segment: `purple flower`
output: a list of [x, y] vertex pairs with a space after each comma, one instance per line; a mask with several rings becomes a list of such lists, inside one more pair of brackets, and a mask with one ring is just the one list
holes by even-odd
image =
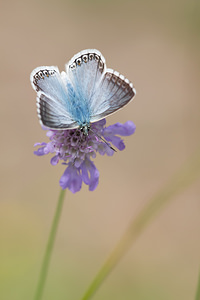
[[[114, 153], [114, 151], [109, 143], [110, 142], [118, 149], [122, 151], [125, 147], [124, 143], [120, 136], [128, 136], [134, 133], [136, 128], [133, 122], [128, 121], [124, 124], [119, 123], [106, 127], [106, 120], [104, 119], [91, 124], [91, 129], [86, 136], [80, 129], [58, 130], [48, 130], [47, 135], [51, 141], [48, 143], [37, 143], [33, 146], [42, 146], [33, 153], [40, 156], [50, 153], [55, 154], [51, 159], [51, 164], [56, 165], [61, 160], [67, 167], [60, 179], [60, 186], [64, 189], [68, 188], [73, 193], [80, 191], [83, 182], [89, 186], [89, 190], [92, 191], [96, 189], [99, 181], [99, 172], [94, 164], [91, 160], [96, 157], [96, 153], [98, 152], [102, 155], [106, 154], [111, 157]], [[102, 139], [106, 140], [105, 143]]]

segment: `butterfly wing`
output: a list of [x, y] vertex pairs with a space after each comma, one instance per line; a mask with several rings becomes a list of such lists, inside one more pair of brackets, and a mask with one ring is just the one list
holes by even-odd
[[126, 78], [122, 75], [115, 71], [111, 69], [107, 69], [100, 83], [95, 90], [91, 101], [92, 105], [92, 109], [91, 122], [94, 122], [103, 118], [111, 114], [120, 109], [129, 103], [133, 99], [136, 94], [136, 91], [131, 82]]
[[31, 83], [34, 89], [37, 93], [37, 110], [41, 125], [45, 126], [52, 129], [69, 129], [76, 128], [80, 125], [73, 119], [71, 112], [71, 108], [70, 93], [75, 97], [72, 87], [68, 81], [68, 89], [66, 86], [57, 67], [47, 67], [39, 67], [33, 70], [30, 76]]
[[66, 72], [76, 92], [80, 99], [82, 99], [89, 108], [91, 107], [91, 100], [95, 89], [98, 85], [102, 79], [102, 74], [104, 73], [105, 65], [105, 59], [98, 50], [93, 49], [89, 49], [80, 52], [74, 56], [72, 58], [66, 66]]
[[106, 66], [105, 60], [101, 53], [97, 50], [93, 49], [89, 49], [80, 52], [73, 57], [66, 66], [66, 72], [75, 90], [84, 103], [84, 107], [88, 106], [90, 117], [90, 122], [94, 122], [99, 120], [113, 113], [125, 105], [129, 103], [131, 99], [135, 96], [136, 92], [131, 82], [122, 75], [117, 72], [115, 72], [111, 69], [107, 69]]

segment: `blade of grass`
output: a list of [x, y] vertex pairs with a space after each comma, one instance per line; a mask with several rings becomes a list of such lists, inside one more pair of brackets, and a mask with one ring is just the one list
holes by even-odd
[[200, 273], [199, 271], [199, 276], [198, 281], [196, 295], [195, 300], [200, 300]]
[[40, 273], [39, 279], [38, 283], [34, 300], [40, 300], [42, 297], [43, 292], [47, 276], [48, 272], [49, 265], [53, 248], [55, 240], [57, 230], [63, 205], [65, 193], [66, 190], [61, 190], [60, 193], [53, 221], [50, 233], [47, 244], [46, 249], [43, 260]]
[[176, 195], [184, 190], [200, 176], [200, 149], [195, 153], [180, 169], [162, 189], [151, 199], [138, 215], [136, 218], [134, 218], [120, 240], [103, 265], [91, 283], [89, 287], [86, 291], [81, 300], [86, 300], [91, 299], [94, 294], [98, 289], [109, 274], [125, 254], [132, 244], [147, 226], [150, 222], [160, 210], [165, 205]]

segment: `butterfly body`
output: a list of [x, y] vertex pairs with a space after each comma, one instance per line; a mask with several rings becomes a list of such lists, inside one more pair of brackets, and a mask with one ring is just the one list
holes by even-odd
[[30, 77], [31, 82], [34, 89], [37, 93], [37, 110], [39, 119], [41, 124], [49, 128], [58, 130], [80, 128], [87, 135], [90, 127], [90, 123], [97, 121], [111, 114], [125, 105], [135, 96], [136, 92], [129, 80], [111, 69], [106, 68], [105, 60], [99, 51], [93, 50], [85, 50], [80, 52], [73, 57], [66, 66], [66, 72], [60, 73], [57, 67], [39, 67], [33, 70]]

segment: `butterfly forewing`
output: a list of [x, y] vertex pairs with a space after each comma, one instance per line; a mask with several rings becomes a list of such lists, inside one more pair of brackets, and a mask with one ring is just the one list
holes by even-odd
[[57, 67], [39, 67], [34, 70], [31, 74], [31, 82], [33, 87], [37, 93], [37, 108], [38, 116], [40, 120], [41, 124], [53, 129], [73, 128], [77, 128], [78, 126], [70, 112], [70, 108], [71, 104], [68, 93], [69, 89], [67, 90], [62, 79]]
[[91, 104], [91, 99], [95, 89], [96, 89], [103, 77], [104, 69], [106, 68], [105, 63], [105, 59], [98, 50], [93, 49], [89, 49], [80, 52], [72, 58], [66, 66], [66, 71], [69, 78], [81, 101], [85, 101], [90, 110]]

